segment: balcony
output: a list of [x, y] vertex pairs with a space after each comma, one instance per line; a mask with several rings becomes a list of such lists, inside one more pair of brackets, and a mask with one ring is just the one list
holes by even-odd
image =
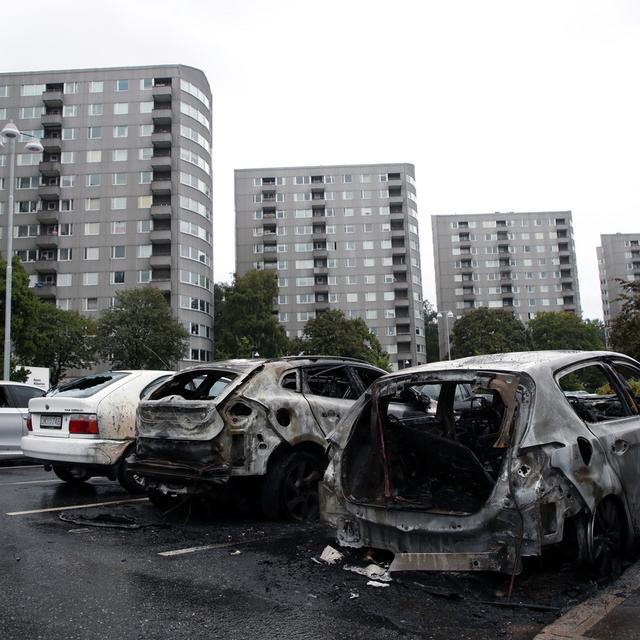
[[36, 272], [43, 274], [52, 273], [57, 273], [57, 268], [58, 264], [56, 259], [38, 259], [33, 263], [35, 268]]
[[59, 154], [61, 151], [61, 137], [43, 137], [40, 141], [46, 153], [54, 153]]
[[171, 244], [171, 229], [161, 229], [159, 230], [154, 230], [150, 232], [150, 240], [152, 244]]
[[153, 132], [151, 136], [151, 141], [154, 148], [170, 148], [172, 144], [172, 136], [171, 132]]
[[167, 107], [160, 108], [154, 108], [152, 111], [152, 118], [154, 125], [170, 125], [172, 121], [172, 113], [171, 108]]
[[59, 213], [58, 209], [51, 209], [45, 208], [36, 212], [36, 217], [39, 223], [44, 224], [56, 224], [59, 220]]
[[49, 90], [42, 93], [42, 99], [44, 104], [48, 107], [61, 107], [63, 103], [63, 93], [62, 89], [58, 89], [54, 90]]
[[171, 155], [163, 155], [159, 156], [155, 155], [151, 157], [151, 166], [154, 171], [163, 172], [170, 171], [172, 167], [171, 160]]
[[149, 260], [150, 267], [153, 268], [165, 268], [163, 269], [171, 268], [171, 253], [164, 255], [152, 255]]
[[42, 115], [41, 120], [43, 127], [49, 126], [53, 126], [62, 127], [62, 113], [50, 113]]
[[33, 290], [38, 298], [43, 299], [55, 299], [56, 295], [56, 284], [41, 283], [37, 283]]
[[171, 281], [169, 277], [164, 279], [152, 279], [150, 284], [159, 290], [164, 293], [171, 293]]
[[155, 220], [167, 220], [171, 218], [172, 213], [172, 209], [170, 204], [155, 204], [150, 207], [150, 211], [151, 217]]
[[171, 195], [171, 179], [163, 179], [161, 180], [155, 180], [151, 182], [151, 191], [153, 195]]
[[172, 99], [172, 89], [171, 85], [155, 85], [152, 89], [152, 96], [155, 103], [170, 103]]
[[60, 185], [43, 185], [38, 188], [38, 195], [42, 200], [51, 201], [60, 199]]
[[39, 170], [41, 174], [46, 177], [56, 177], [60, 175], [61, 171], [61, 163], [56, 161], [57, 162], [47, 161], [43, 161], [39, 163]]
[[58, 247], [58, 235], [53, 233], [44, 233], [36, 236], [36, 244], [39, 248], [44, 249], [53, 249]]

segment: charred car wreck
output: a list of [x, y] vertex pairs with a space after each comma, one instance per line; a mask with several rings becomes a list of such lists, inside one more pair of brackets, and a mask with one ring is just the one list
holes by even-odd
[[318, 515], [318, 485], [326, 465], [327, 435], [335, 430], [337, 423], [371, 383], [386, 372], [360, 361], [326, 357], [295, 357], [276, 360], [233, 360], [217, 362], [178, 373], [138, 405], [136, 454], [128, 459], [129, 468], [142, 478], [151, 502], [163, 508], [196, 497], [209, 501], [233, 500], [240, 492], [259, 497], [264, 512], [271, 517], [282, 516], [310, 520]]
[[[333, 455], [320, 489], [321, 517], [337, 528], [338, 542], [344, 546], [384, 548], [396, 554], [390, 570], [484, 570], [519, 573], [523, 556], [539, 556], [546, 546], [567, 543], [603, 573], [611, 572], [633, 541], [640, 529], [640, 427], [639, 404], [633, 389], [640, 376], [640, 364], [624, 356], [607, 352], [553, 352], [498, 354], [430, 364], [381, 377], [351, 410], [332, 439]], [[462, 385], [476, 394], [469, 403], [456, 406], [455, 397]], [[436, 403], [422, 391], [440, 389]]]

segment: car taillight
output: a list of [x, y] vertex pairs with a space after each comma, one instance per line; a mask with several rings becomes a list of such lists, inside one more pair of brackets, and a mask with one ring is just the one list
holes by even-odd
[[28, 431], [32, 431], [33, 430], [31, 414], [28, 414], [28, 416], [26, 420], [26, 427]]
[[99, 434], [97, 418], [96, 414], [71, 414], [69, 420], [69, 433], [86, 434]]

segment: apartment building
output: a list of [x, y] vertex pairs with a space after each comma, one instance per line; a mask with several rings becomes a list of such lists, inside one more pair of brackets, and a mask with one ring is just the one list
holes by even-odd
[[[23, 133], [39, 138], [45, 150], [40, 154], [26, 153], [20, 139], [16, 143], [14, 249], [28, 270], [34, 291], [43, 300], [93, 316], [111, 305], [117, 290], [153, 285], [162, 291], [176, 315], [192, 335], [185, 361], [209, 361], [213, 352], [212, 299], [211, 142], [211, 93], [207, 79], [200, 70], [180, 65], [9, 73], [0, 74], [0, 127], [11, 119]], [[9, 156], [6, 147], [0, 154], [2, 214], [6, 211]]]
[[569, 311], [581, 314], [571, 211], [558, 212], [494, 213], [462, 215], [433, 215], [432, 222], [437, 301], [437, 307], [444, 317], [452, 319], [440, 328], [440, 352], [443, 357], [448, 351], [446, 334], [456, 319], [470, 309], [483, 307], [512, 310], [521, 321], [526, 322], [541, 311]]
[[622, 292], [622, 288], [619, 280], [628, 281], [640, 281], [640, 233], [617, 233], [615, 234], [601, 234], [600, 239], [600, 246], [596, 248], [599, 272], [601, 297], [607, 342], [610, 324], [621, 311], [622, 304], [618, 299]]
[[236, 241], [237, 272], [241, 275], [251, 268], [274, 269], [278, 280], [277, 314], [290, 337], [302, 335], [305, 324], [326, 309], [340, 309], [350, 318], [362, 317], [387, 351], [394, 369], [426, 362], [422, 313], [422, 289], [414, 166], [410, 164], [369, 164], [363, 165], [310, 166], [235, 170]]

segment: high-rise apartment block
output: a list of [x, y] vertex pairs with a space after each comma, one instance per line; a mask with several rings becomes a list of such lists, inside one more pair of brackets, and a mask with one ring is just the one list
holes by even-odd
[[[434, 215], [432, 221], [437, 299], [437, 309], [444, 314], [453, 315], [453, 321], [467, 310], [482, 307], [511, 310], [525, 323], [541, 311], [568, 311], [581, 314], [571, 211], [560, 212], [498, 213], [463, 215]], [[447, 352], [446, 338], [441, 330], [441, 355]]]
[[235, 171], [236, 245], [237, 272], [241, 275], [251, 268], [274, 269], [278, 280], [277, 313], [290, 337], [301, 335], [307, 321], [328, 309], [340, 309], [350, 318], [362, 317], [387, 350], [393, 367], [400, 368], [426, 362], [422, 313], [422, 289], [414, 166], [409, 164], [374, 164], [368, 165], [244, 169]]
[[597, 253], [603, 314], [607, 338], [610, 324], [621, 311], [622, 304], [618, 299], [623, 290], [619, 281], [640, 281], [640, 233], [601, 234], [601, 246], [597, 247]]
[[[16, 144], [15, 209], [13, 233], [15, 253], [21, 258], [41, 299], [93, 316], [111, 305], [117, 290], [153, 285], [162, 291], [181, 323], [190, 331], [191, 343], [184, 360], [208, 361], [212, 355], [211, 91], [204, 73], [191, 67], [173, 65], [0, 74], [0, 126], [11, 119], [22, 132], [39, 138], [45, 150], [42, 154], [25, 153], [19, 140]], [[8, 154], [5, 148], [0, 155], [3, 179], [0, 200], [5, 213], [8, 187]]]

